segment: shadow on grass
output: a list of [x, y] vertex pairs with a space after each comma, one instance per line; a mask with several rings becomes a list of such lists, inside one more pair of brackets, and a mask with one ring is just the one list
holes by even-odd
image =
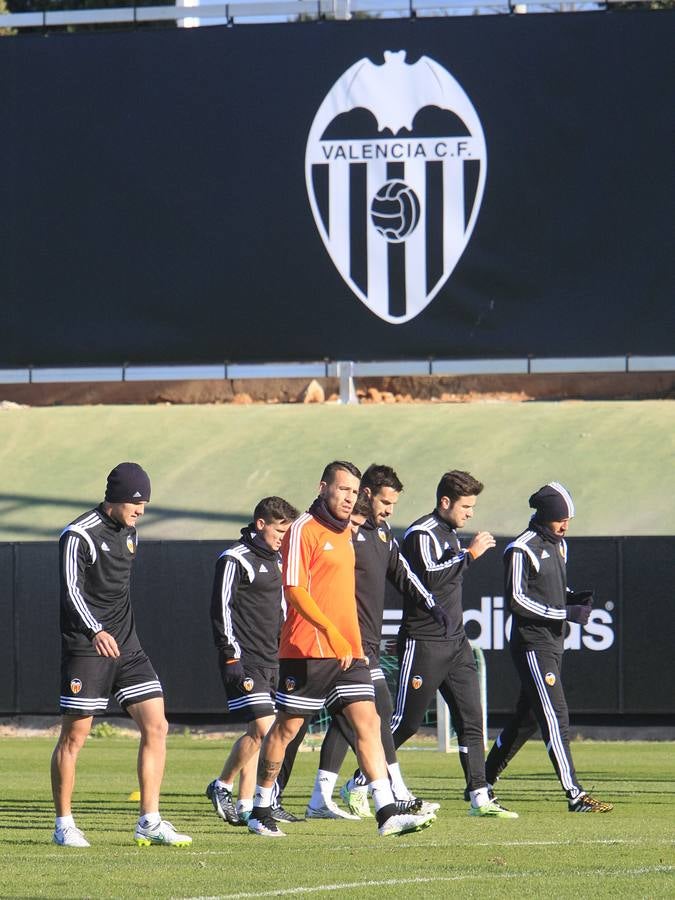
[[[64, 526], [68, 517], [72, 518], [72, 509], [81, 507], [82, 512], [97, 505], [101, 500], [86, 499], [80, 502], [71, 498], [56, 498], [39, 495], [0, 493], [0, 513], [6, 515], [13, 512], [22, 511], [29, 513], [38, 508], [60, 508], [64, 510]], [[167, 521], [186, 520], [201, 522], [220, 522], [224, 519], [244, 525], [251, 521], [251, 514], [224, 510], [212, 511], [150, 504], [147, 509], [144, 520], [148, 524]], [[54, 539], [58, 536], [53, 529], [38, 526], [34, 523], [24, 525], [19, 523], [11, 526], [12, 533], [31, 535], [31, 539]]]

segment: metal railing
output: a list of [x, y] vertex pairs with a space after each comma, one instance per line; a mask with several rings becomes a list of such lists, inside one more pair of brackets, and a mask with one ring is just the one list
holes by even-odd
[[[37, 28], [46, 30], [104, 25], [134, 26], [155, 23], [174, 24], [180, 26], [232, 25], [264, 21], [347, 20], [356, 17], [381, 18], [489, 14], [501, 14], [541, 12], [578, 12], [607, 9], [623, 0], [603, 0], [599, 2], [566, 3], [559, 0], [536, 0], [521, 2], [510, 0], [233, 0], [227, 3], [206, 1], [193, 4], [188, 0], [180, 5], [131, 6], [108, 8], [59, 10], [49, 9], [48, 4], [41, 11], [0, 14], [0, 29], [8, 33]], [[647, 4], [651, 0], [635, 0]]]
[[348, 360], [332, 361], [245, 363], [220, 363], [208, 365], [129, 365], [90, 367], [33, 367], [0, 369], [0, 385], [15, 384], [79, 383], [160, 381], [274, 379], [297, 378], [305, 379], [334, 378], [339, 379], [339, 394], [341, 403], [357, 403], [354, 379], [361, 377], [501, 375], [668, 372], [675, 372], [675, 356], [624, 355], [620, 356], [576, 358], [541, 358], [535, 357], [504, 359], [448, 359], [353, 361]]

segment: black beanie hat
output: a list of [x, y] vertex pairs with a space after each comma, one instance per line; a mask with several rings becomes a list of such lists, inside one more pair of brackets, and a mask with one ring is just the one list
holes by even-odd
[[541, 488], [529, 497], [529, 507], [536, 509], [535, 518], [539, 523], [553, 522], [573, 517], [575, 513], [573, 502], [569, 493], [560, 483], [551, 482]]
[[108, 474], [105, 497], [105, 501], [112, 503], [120, 503], [124, 502], [137, 503], [150, 500], [151, 488], [149, 476], [139, 464], [131, 462], [121, 462]]

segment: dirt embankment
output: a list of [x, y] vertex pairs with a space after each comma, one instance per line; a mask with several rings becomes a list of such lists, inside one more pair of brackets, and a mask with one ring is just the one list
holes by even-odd
[[[675, 372], [638, 373], [612, 373], [517, 375], [433, 376], [355, 378], [356, 397], [363, 403], [392, 403], [501, 401], [631, 399], [675, 399]], [[310, 383], [305, 379], [263, 379], [31, 384], [0, 385], [0, 400], [33, 406], [100, 404], [135, 404], [158, 403], [185, 404], [311, 403], [336, 401], [339, 394], [339, 380], [332, 378], [318, 379]]]

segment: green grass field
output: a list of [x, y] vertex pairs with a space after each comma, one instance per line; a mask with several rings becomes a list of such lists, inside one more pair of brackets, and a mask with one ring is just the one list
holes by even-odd
[[392, 524], [401, 529], [433, 507], [439, 475], [451, 468], [469, 469], [486, 484], [473, 524], [503, 537], [518, 533], [528, 523], [527, 497], [545, 481], [560, 480], [571, 490], [578, 510], [571, 535], [662, 535], [675, 533], [675, 403], [671, 401], [609, 402], [414, 404], [348, 407], [287, 405], [221, 406], [112, 406], [25, 408], [0, 411], [0, 541], [55, 540], [65, 524], [101, 499], [107, 472], [122, 459], [141, 461], [153, 478], [153, 496], [141, 531], [145, 539], [219, 539], [236, 537], [262, 495], [281, 494], [303, 510], [312, 501], [325, 462], [344, 457], [365, 468], [372, 461], [393, 465], [406, 485]]
[[[163, 814], [195, 839], [191, 848], [137, 848], [132, 841], [136, 804], [126, 800], [134, 785], [136, 741], [127, 737], [91, 738], [81, 755], [75, 805], [76, 820], [92, 844], [91, 849], [71, 850], [50, 844], [53, 821], [47, 770], [53, 738], [0, 738], [0, 897], [106, 898], [111, 897], [238, 898], [299, 895], [365, 898], [452, 897], [673, 897], [675, 893], [675, 825], [674, 748], [672, 743], [573, 742], [573, 752], [584, 786], [617, 805], [612, 813], [601, 815], [569, 815], [541, 743], [527, 744], [500, 785], [499, 798], [521, 814], [517, 821], [487, 821], [467, 818], [456, 756], [439, 754], [431, 749], [401, 750], [401, 762], [409, 783], [420, 795], [440, 800], [443, 806], [433, 827], [419, 834], [400, 838], [378, 838], [372, 820], [358, 822], [310, 821], [288, 826], [285, 840], [268, 840], [226, 825], [217, 818], [203, 794], [205, 784], [218, 774], [227, 744], [198, 735], [171, 735], [163, 798]], [[297, 813], [305, 809], [318, 760], [317, 752], [300, 753], [287, 794], [287, 807]]]

